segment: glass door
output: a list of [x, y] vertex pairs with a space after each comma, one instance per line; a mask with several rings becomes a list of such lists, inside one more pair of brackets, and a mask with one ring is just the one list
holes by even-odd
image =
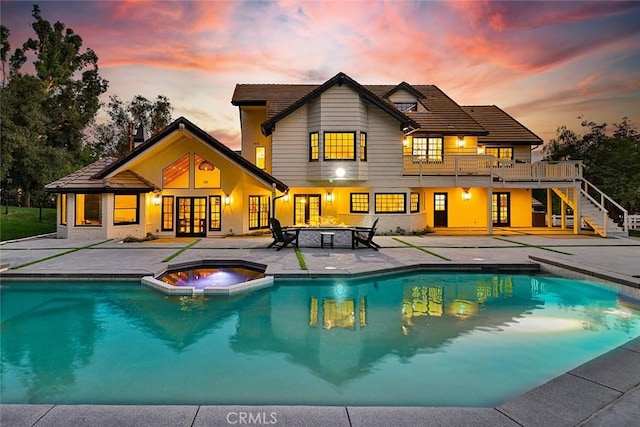
[[207, 205], [205, 197], [177, 197], [177, 226], [176, 237], [206, 237], [206, 207]]

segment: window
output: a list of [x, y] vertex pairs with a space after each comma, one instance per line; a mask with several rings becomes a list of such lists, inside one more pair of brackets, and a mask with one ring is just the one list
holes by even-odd
[[369, 193], [351, 193], [350, 198], [350, 213], [369, 213]]
[[138, 209], [139, 205], [138, 201], [139, 199], [138, 195], [122, 195], [116, 194], [114, 197], [114, 225], [118, 225], [135, 224], [139, 223]]
[[493, 156], [499, 159], [508, 160], [513, 160], [513, 147], [485, 147], [485, 154]]
[[163, 188], [189, 188], [189, 180], [190, 158], [190, 154], [185, 154], [185, 155], [167, 167], [163, 171]]
[[326, 132], [324, 135], [324, 160], [355, 160], [355, 132]]
[[161, 213], [162, 223], [161, 227], [162, 231], [172, 231], [174, 227], [173, 225], [174, 215], [174, 196], [162, 196], [162, 211]]
[[320, 224], [321, 208], [321, 195], [294, 195], [294, 225], [309, 225], [316, 226]]
[[319, 136], [318, 132], [314, 132], [309, 134], [309, 161], [318, 161], [319, 159]]
[[360, 161], [367, 161], [367, 134], [361, 131], [360, 136], [360, 151], [359, 155]]
[[220, 188], [220, 169], [216, 167], [210, 162], [197, 154], [194, 155], [195, 161], [195, 173], [194, 188]]
[[415, 212], [419, 212], [420, 208], [420, 194], [418, 193], [412, 192], [410, 195], [410, 212], [415, 213]]
[[261, 169], [264, 170], [266, 166], [266, 150], [264, 146], [256, 146], [255, 151], [255, 157], [256, 157], [255, 161], [256, 166]]
[[443, 161], [443, 137], [432, 137], [428, 138], [420, 137], [413, 137], [413, 146], [412, 153], [414, 157], [420, 160], [425, 160], [429, 163], [439, 163]]
[[413, 112], [417, 111], [417, 102], [397, 102], [399, 103], [394, 103], [395, 107], [402, 112]]
[[214, 231], [221, 231], [221, 219], [222, 205], [221, 196], [209, 196], [210, 206], [210, 215], [209, 230]]
[[406, 213], [405, 202], [405, 193], [375, 193], [375, 213]]
[[76, 194], [76, 207], [75, 212], [76, 216], [75, 223], [76, 226], [100, 226], [102, 223], [101, 217], [102, 207], [102, 194]]
[[268, 222], [270, 210], [269, 209], [269, 196], [249, 196], [249, 229], [259, 229], [268, 228]]
[[67, 195], [66, 193], [64, 194], [60, 194], [59, 198], [60, 210], [60, 224], [63, 225], [67, 225]]

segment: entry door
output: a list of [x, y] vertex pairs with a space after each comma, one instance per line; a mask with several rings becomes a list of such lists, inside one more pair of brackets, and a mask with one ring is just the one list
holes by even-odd
[[294, 217], [295, 225], [317, 225], [319, 221], [321, 213], [320, 206], [321, 199], [320, 195], [294, 195]]
[[177, 197], [177, 226], [176, 237], [206, 237], [206, 197]]
[[510, 193], [497, 193], [493, 193], [492, 198], [492, 221], [494, 226], [502, 226], [506, 227], [510, 226]]
[[434, 227], [448, 227], [448, 193], [434, 193]]

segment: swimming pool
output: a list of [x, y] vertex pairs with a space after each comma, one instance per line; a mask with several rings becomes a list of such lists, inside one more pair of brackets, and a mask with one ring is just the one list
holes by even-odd
[[352, 280], [334, 279], [276, 280], [275, 287], [233, 297], [169, 297], [134, 283], [4, 283], [1, 295], [1, 390], [3, 403], [186, 404], [267, 404], [435, 406], [496, 406], [640, 335], [640, 314], [619, 302], [616, 293], [592, 284], [558, 278], [498, 274], [416, 273]]

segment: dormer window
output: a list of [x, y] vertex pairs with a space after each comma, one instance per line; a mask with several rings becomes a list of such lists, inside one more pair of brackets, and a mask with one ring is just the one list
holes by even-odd
[[397, 102], [399, 103], [394, 103], [395, 107], [400, 111], [404, 113], [409, 112], [416, 112], [417, 110], [417, 102]]

